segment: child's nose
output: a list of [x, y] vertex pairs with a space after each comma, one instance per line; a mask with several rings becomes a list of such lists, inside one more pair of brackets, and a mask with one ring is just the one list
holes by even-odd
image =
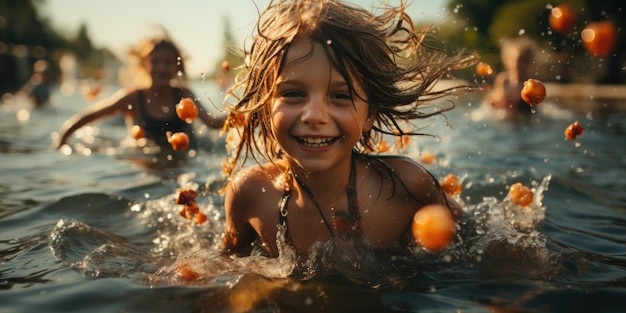
[[313, 97], [304, 107], [304, 111], [301, 117], [302, 122], [310, 124], [317, 124], [326, 123], [328, 120], [328, 107], [326, 102], [322, 99], [317, 98]]

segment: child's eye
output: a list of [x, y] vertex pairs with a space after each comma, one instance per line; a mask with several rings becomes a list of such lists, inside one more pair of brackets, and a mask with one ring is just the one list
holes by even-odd
[[345, 106], [352, 105], [353, 103], [353, 99], [350, 93], [348, 92], [336, 92], [338, 93], [333, 93], [330, 100], [334, 105], [339, 106]]
[[297, 90], [286, 90], [278, 93], [278, 97], [277, 98], [284, 102], [289, 104], [293, 104], [300, 103], [306, 96], [304, 92]]
[[346, 92], [337, 92], [332, 95], [331, 98], [339, 100], [352, 100], [352, 97], [350, 93]]
[[279, 96], [283, 98], [299, 98], [304, 97], [304, 93], [296, 90], [286, 90], [288, 91], [281, 92]]

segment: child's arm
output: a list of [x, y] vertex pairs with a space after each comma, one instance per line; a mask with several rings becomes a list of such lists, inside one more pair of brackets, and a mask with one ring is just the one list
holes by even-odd
[[129, 103], [129, 97], [135, 93], [133, 93], [123, 96], [119, 96], [126, 91], [121, 91], [111, 97], [98, 102], [84, 111], [67, 120], [64, 124], [59, 137], [54, 144], [55, 148], [59, 148], [65, 144], [70, 136], [76, 131], [82, 127], [97, 120], [106, 116], [109, 116], [119, 112], [120, 113], [127, 109], [127, 103]]
[[224, 235], [221, 244], [221, 250], [222, 254], [227, 255], [248, 256], [251, 252], [252, 248], [252, 244], [256, 238], [256, 233], [250, 224], [246, 216], [246, 209], [251, 207], [247, 197], [242, 190], [241, 185], [242, 183], [237, 180], [233, 180], [226, 186], [224, 207], [225, 211]]
[[199, 102], [195, 102], [198, 109], [198, 116], [200, 119], [207, 127], [215, 129], [219, 129], [223, 126], [225, 121], [225, 117], [216, 117], [214, 116], [206, 110], [205, 109]]
[[448, 207], [457, 218], [461, 216], [463, 211], [460, 205], [451, 197], [445, 194], [435, 176], [418, 163], [408, 158], [402, 157], [398, 157], [387, 161], [392, 167], [404, 186], [406, 187], [410, 194], [424, 206], [431, 204], [441, 204]]
[[195, 96], [192, 91], [188, 89], [184, 89], [183, 93], [183, 97], [187, 97], [193, 99], [195, 103], [198, 110], [198, 118], [208, 127], [214, 129], [219, 129], [223, 126], [225, 121], [225, 117], [216, 117], [207, 111], [204, 107], [198, 100]]

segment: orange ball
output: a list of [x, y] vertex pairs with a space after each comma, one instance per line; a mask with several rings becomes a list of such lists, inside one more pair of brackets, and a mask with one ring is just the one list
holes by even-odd
[[199, 273], [190, 267], [189, 264], [186, 263], [181, 265], [178, 268], [178, 272], [181, 278], [185, 279], [186, 280], [194, 280], [200, 277]]
[[435, 162], [436, 161], [436, 157], [433, 153], [429, 152], [423, 152], [421, 156], [421, 162], [424, 164], [431, 164]]
[[170, 143], [172, 147], [175, 151], [184, 150], [188, 147], [189, 143], [189, 138], [187, 134], [183, 132], [179, 132], [171, 134], [171, 132], [168, 132], [167, 135], [168, 142]]
[[230, 126], [235, 127], [243, 127], [245, 123], [246, 116], [244, 114], [240, 113], [235, 113], [231, 112], [227, 118], [227, 122]]
[[395, 143], [395, 147], [400, 150], [405, 150], [409, 145], [411, 140], [410, 136], [406, 135], [401, 135], [397, 134], [394, 138]]
[[99, 95], [102, 90], [100, 86], [96, 85], [95, 86], [88, 88], [84, 91], [84, 97], [86, 100], [90, 100], [95, 98], [95, 97]]
[[604, 21], [590, 22], [581, 33], [581, 37], [583, 46], [587, 52], [594, 56], [605, 57], [610, 55], [613, 51], [615, 47], [617, 38], [617, 32], [615, 26], [611, 21], [606, 20]]
[[176, 106], [176, 112], [179, 118], [184, 121], [188, 123], [192, 123], [196, 119], [198, 115], [198, 110], [194, 100], [190, 98], [182, 98]]
[[385, 140], [382, 140], [378, 142], [375, 147], [376, 152], [378, 152], [380, 153], [389, 151], [391, 147], [389, 145]]
[[521, 96], [524, 101], [530, 105], [533, 106], [543, 101], [546, 95], [546, 89], [544, 84], [540, 80], [534, 79], [529, 79], [524, 82], [522, 91], [521, 92]]
[[221, 65], [222, 69], [226, 72], [230, 71], [231, 67], [229, 62], [225, 60], [223, 61], [222, 61]]
[[420, 245], [428, 250], [433, 251], [440, 250], [448, 246], [452, 239], [455, 231], [455, 221], [453, 215], [447, 207], [439, 204], [431, 204], [420, 209], [415, 213], [412, 224], [412, 234], [415, 241]]
[[549, 24], [552, 29], [557, 32], [563, 34], [567, 34], [576, 26], [578, 19], [577, 15], [573, 8], [569, 5], [565, 4], [561, 4], [553, 8], [552, 7], [549, 17]]
[[574, 140], [580, 135], [584, 134], [584, 127], [577, 121], [575, 121], [575, 122], [569, 125], [568, 126], [564, 131], [565, 139], [570, 140]]
[[195, 224], [201, 224], [207, 221], [207, 215], [201, 212], [198, 212], [195, 216]]
[[491, 66], [488, 64], [483, 62], [479, 62], [476, 66], [476, 74], [480, 76], [489, 76], [493, 74], [493, 70]]
[[523, 206], [527, 206], [531, 204], [533, 200], [534, 194], [529, 188], [518, 182], [510, 186], [509, 193], [512, 201], [517, 204]]
[[451, 196], [454, 196], [460, 193], [463, 189], [463, 187], [459, 179], [459, 178], [452, 174], [449, 174], [443, 178], [440, 183], [441, 187], [445, 193]]
[[137, 125], [133, 125], [130, 130], [131, 136], [135, 139], [140, 139], [145, 137], [145, 132], [143, 128], [141, 126]]

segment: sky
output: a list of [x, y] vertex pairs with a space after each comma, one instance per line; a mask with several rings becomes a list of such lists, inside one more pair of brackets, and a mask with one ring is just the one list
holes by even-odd
[[[81, 24], [85, 23], [93, 45], [99, 48], [108, 47], [124, 61], [124, 51], [144, 38], [158, 34], [156, 25], [162, 25], [184, 52], [187, 70], [191, 78], [198, 77], [204, 73], [211, 73], [223, 54], [223, 33], [225, 21], [229, 22], [238, 47], [244, 47], [244, 41], [251, 34], [257, 15], [257, 6], [262, 10], [270, 0], [88, 0], [46, 0], [40, 14], [49, 19], [56, 30], [64, 32], [71, 38], [75, 36]], [[446, 13], [445, 6], [449, 0], [416, 0], [406, 9], [414, 21], [428, 20], [432, 22]], [[364, 8], [370, 9], [381, 0], [349, 0]], [[382, 0], [397, 5], [398, 0]]]

